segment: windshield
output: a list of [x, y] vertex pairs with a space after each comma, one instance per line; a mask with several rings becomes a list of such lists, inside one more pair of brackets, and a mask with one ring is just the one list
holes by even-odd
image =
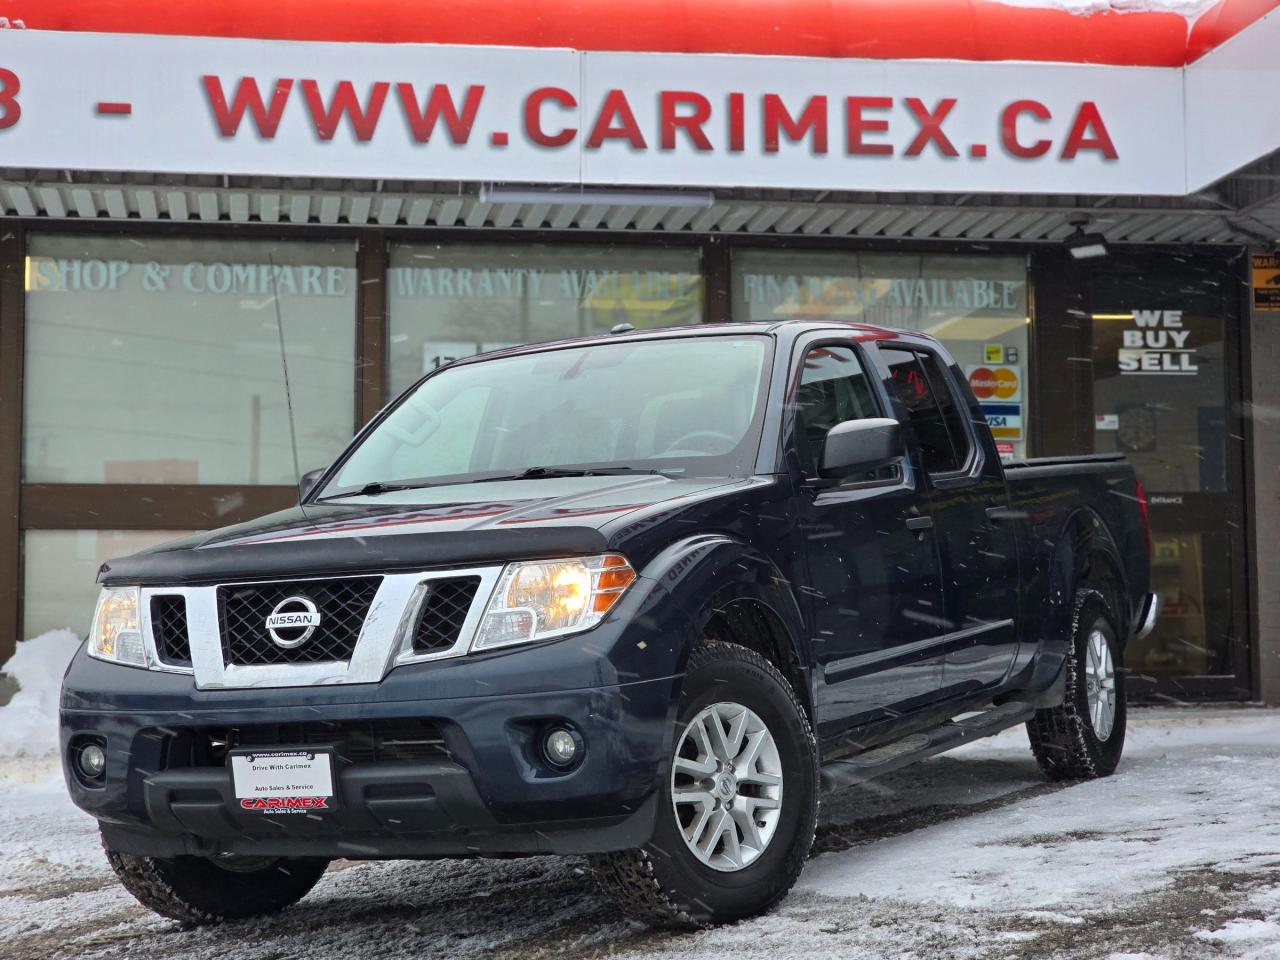
[[694, 476], [740, 476], [750, 473], [756, 456], [771, 340], [763, 335], [747, 335], [601, 343], [449, 367], [418, 385], [352, 453], [322, 494], [325, 498], [362, 490], [370, 485], [407, 486], [493, 479], [563, 470], [658, 472]]

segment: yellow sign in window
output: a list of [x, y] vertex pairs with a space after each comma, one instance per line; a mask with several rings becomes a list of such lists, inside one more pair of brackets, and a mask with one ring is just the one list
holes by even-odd
[[1280, 311], [1280, 254], [1254, 254], [1252, 263], [1253, 310], [1258, 311]]

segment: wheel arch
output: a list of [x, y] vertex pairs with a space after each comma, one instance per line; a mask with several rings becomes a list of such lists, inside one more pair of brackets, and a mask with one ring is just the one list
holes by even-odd
[[1118, 632], [1122, 646], [1127, 642], [1131, 621], [1121, 555], [1114, 538], [1102, 518], [1090, 507], [1082, 506], [1071, 513], [1063, 522], [1055, 546], [1042, 619], [1045, 639], [1053, 639], [1056, 648], [1064, 654], [1071, 635], [1074, 597], [1081, 585], [1089, 584], [1102, 592], [1120, 620]]
[[671, 545], [646, 566], [641, 575], [658, 581], [688, 626], [686, 648], [680, 653], [679, 666], [683, 673], [694, 644], [701, 639], [714, 639], [752, 649], [770, 662], [788, 679], [813, 723], [814, 696], [811, 646], [807, 643], [801, 607], [789, 581], [770, 558], [747, 543], [727, 535], [696, 536]]

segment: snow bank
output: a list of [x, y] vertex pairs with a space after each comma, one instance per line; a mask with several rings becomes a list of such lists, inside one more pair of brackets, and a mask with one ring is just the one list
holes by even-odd
[[3, 672], [17, 682], [19, 688], [9, 703], [0, 708], [0, 759], [19, 757], [36, 757], [58, 753], [57, 711], [62, 677], [71, 659], [82, 641], [73, 631], [63, 629], [51, 631], [18, 643], [16, 651], [3, 667]]

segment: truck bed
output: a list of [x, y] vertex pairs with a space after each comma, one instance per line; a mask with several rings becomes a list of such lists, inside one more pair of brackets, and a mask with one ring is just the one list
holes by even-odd
[[1030, 530], [1030, 556], [1024, 558], [1023, 589], [1034, 595], [1045, 596], [1054, 552], [1063, 539], [1086, 527], [1112, 542], [1120, 562], [1119, 571], [1131, 623], [1137, 617], [1148, 587], [1149, 571], [1148, 550], [1138, 482], [1132, 467], [1121, 453], [1023, 459], [1004, 464], [1011, 505]]

